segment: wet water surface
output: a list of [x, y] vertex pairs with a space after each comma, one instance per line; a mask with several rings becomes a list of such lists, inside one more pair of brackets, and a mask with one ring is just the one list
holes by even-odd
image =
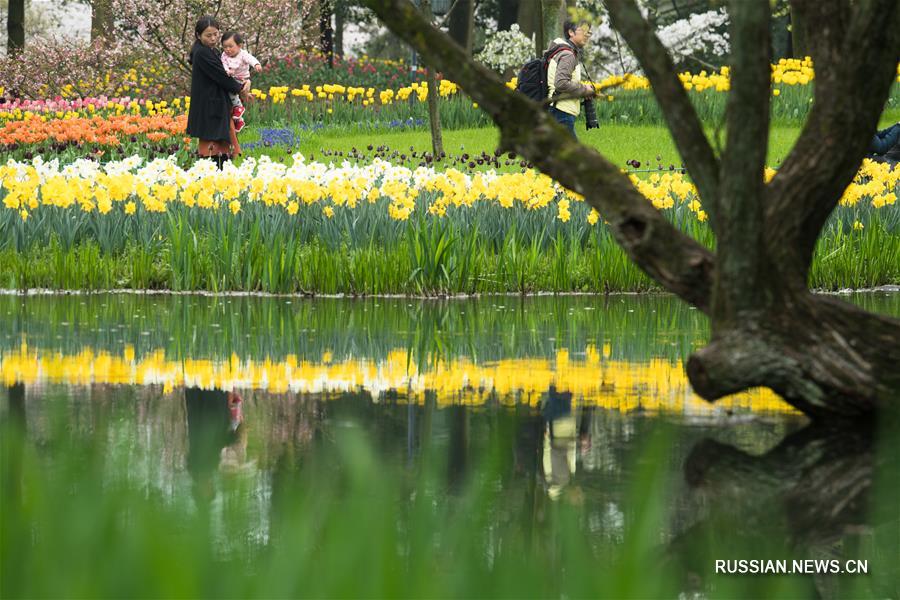
[[[704, 316], [669, 296], [495, 298], [423, 301], [404, 299], [324, 299], [127, 295], [0, 297], [0, 375], [5, 386], [0, 407], [6, 432], [3, 517], [10, 540], [39, 545], [58, 535], [77, 545], [80, 536], [41, 524], [38, 508], [13, 516], [10, 501], [29, 507], [41, 490], [82, 488], [57, 500], [78, 519], [80, 494], [105, 503], [114, 488], [136, 493], [142, 511], [132, 510], [120, 532], [140, 540], [142, 515], [203, 525], [210, 564], [239, 560], [254, 582], [273, 547], [324, 561], [319, 570], [356, 571], [360, 544], [380, 559], [347, 581], [333, 575], [300, 581], [296, 565], [283, 586], [246, 584], [248, 594], [376, 594], [469, 590], [455, 576], [505, 592], [541, 595], [578, 594], [728, 593], [753, 587], [758, 593], [896, 596], [898, 535], [898, 438], [883, 423], [862, 430], [813, 426], [769, 390], [753, 390], [711, 405], [694, 396], [684, 374], [683, 361], [709, 336]], [[844, 574], [749, 576], [715, 574], [716, 560], [727, 560], [726, 571], [768, 567], [735, 561], [756, 559], [817, 560], [809, 569], [842, 570]], [[862, 294], [849, 298], [871, 310], [900, 316], [900, 295]], [[444, 562], [437, 579], [417, 578], [413, 555]], [[71, 591], [12, 578], [8, 590], [55, 592]], [[848, 575], [848, 560], [865, 560], [869, 575]], [[503, 574], [531, 567], [530, 575], [505, 580]]]

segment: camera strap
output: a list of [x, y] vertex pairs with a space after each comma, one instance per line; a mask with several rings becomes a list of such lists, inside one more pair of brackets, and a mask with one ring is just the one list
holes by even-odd
[[576, 55], [579, 59], [579, 62], [582, 68], [583, 75], [592, 86], [596, 88], [596, 84], [595, 84], [590, 76], [586, 67], [583, 61], [580, 56], [576, 53]]

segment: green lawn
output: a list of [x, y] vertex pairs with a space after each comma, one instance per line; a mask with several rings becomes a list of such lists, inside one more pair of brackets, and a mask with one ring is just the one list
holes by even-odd
[[[317, 160], [341, 162], [341, 156], [323, 156], [323, 151], [347, 153], [354, 148], [362, 152], [368, 152], [366, 147], [384, 145], [400, 152], [409, 154], [411, 146], [417, 153], [431, 151], [431, 139], [428, 129], [409, 129], [401, 131], [361, 132], [336, 127], [310, 131], [296, 131], [300, 146], [288, 151], [285, 147], [271, 148], [257, 148], [246, 152], [246, 156], [268, 155], [277, 159], [298, 151]], [[582, 120], [576, 126], [579, 139], [586, 144], [597, 149], [615, 164], [626, 167], [625, 161], [638, 160], [643, 168], [655, 168], [661, 163], [665, 169], [671, 164], [680, 166], [681, 160], [667, 128], [661, 126], [641, 125], [602, 124], [600, 129], [585, 132]], [[491, 153], [496, 149], [499, 138], [497, 130], [492, 127], [471, 129], [449, 130], [443, 132], [444, 148], [448, 155]], [[770, 129], [768, 165], [776, 167], [783, 161], [800, 132], [800, 125], [778, 125]], [[259, 130], [250, 123], [241, 135], [241, 142], [253, 142], [259, 139]], [[885, 127], [900, 120], [900, 111], [888, 111], [882, 117], [879, 128]], [[416, 166], [420, 160], [411, 160], [408, 156], [407, 165]], [[723, 146], [725, 135], [724, 129], [718, 132]], [[715, 131], [708, 128], [707, 133], [711, 138]], [[405, 162], [396, 157], [391, 163]]]
[[[681, 160], [668, 130], [658, 126], [635, 126], [609, 125], [589, 132], [578, 131], [579, 140], [597, 149], [615, 164], [626, 168], [626, 161], [638, 160], [643, 168], [655, 168], [661, 163], [665, 169], [671, 164], [681, 166]], [[383, 145], [408, 155], [411, 147], [419, 154], [431, 150], [430, 133], [426, 130], [405, 130], [407, 131], [376, 133], [325, 132], [299, 131], [300, 147], [289, 151], [285, 147], [267, 148], [256, 148], [245, 153], [245, 157], [268, 155], [276, 159], [298, 151], [316, 160], [340, 162], [341, 156], [324, 156], [323, 151], [347, 153], [353, 149], [368, 153], [367, 147]], [[496, 149], [499, 137], [495, 128], [480, 128], [448, 131], [443, 132], [444, 149], [448, 155], [491, 153]], [[768, 165], [776, 166], [783, 160], [799, 133], [799, 127], [784, 126], [771, 128]], [[242, 142], [259, 140], [259, 132], [248, 126], [246, 134], [242, 134]], [[418, 160], [401, 161], [398, 156], [392, 163], [405, 162], [414, 166], [418, 164]]]

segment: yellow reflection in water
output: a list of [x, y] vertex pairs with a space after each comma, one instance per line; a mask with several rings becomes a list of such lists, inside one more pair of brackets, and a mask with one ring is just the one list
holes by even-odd
[[[57, 383], [78, 384], [162, 385], [164, 393], [185, 385], [206, 388], [265, 390], [272, 393], [317, 393], [368, 391], [376, 401], [387, 391], [407, 400], [423, 403], [426, 390], [435, 392], [438, 404], [482, 405], [494, 394], [500, 403], [537, 405], [550, 385], [569, 391], [583, 404], [626, 411], [638, 409], [695, 414], [709, 413], [717, 409], [692, 393], [681, 362], [657, 359], [641, 362], [610, 360], [608, 348], [597, 349], [591, 344], [575, 357], [566, 349], [560, 349], [552, 358], [513, 358], [487, 362], [474, 362], [467, 358], [452, 358], [420, 371], [405, 349], [393, 350], [382, 361], [363, 358], [335, 361], [329, 351], [318, 362], [309, 362], [289, 354], [281, 360], [244, 360], [233, 354], [228, 360], [202, 359], [170, 360], [160, 348], [137, 359], [130, 345], [119, 356], [87, 347], [73, 355], [29, 349], [24, 342], [18, 350], [0, 355], [0, 377], [7, 386], [19, 381], [26, 384]], [[770, 412], [795, 412], [790, 406], [768, 389], [756, 389], [718, 401], [715, 407]]]

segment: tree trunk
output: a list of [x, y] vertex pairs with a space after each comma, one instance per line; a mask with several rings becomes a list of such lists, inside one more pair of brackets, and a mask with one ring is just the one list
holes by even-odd
[[806, 33], [792, 10], [788, 14], [788, 23], [790, 27], [789, 38], [789, 47], [790, 49], [789, 56], [802, 59], [807, 55], [805, 39]]
[[513, 24], [517, 22], [519, 7], [519, 0], [499, 0], [498, 3], [499, 8], [498, 15], [498, 31], [504, 31], [509, 30]]
[[542, 28], [540, 24], [540, 2], [537, 0], [525, 0], [519, 2], [518, 13], [518, 23], [523, 34], [529, 37], [533, 37], [535, 42], [535, 55], [541, 55], [546, 48], [542, 33]]
[[319, 21], [320, 41], [320, 49], [328, 57], [329, 67], [333, 69], [334, 63], [333, 31], [331, 26], [332, 6], [332, 0], [322, 0], [320, 7]]
[[103, 39], [109, 39], [113, 31], [113, 23], [112, 0], [91, 0], [91, 42], [93, 43]]
[[343, 37], [345, 22], [345, 15], [346, 9], [344, 3], [342, 2], [336, 6], [334, 14], [335, 18], [334, 34], [333, 39], [334, 53], [342, 58], [344, 54], [343, 41]]
[[443, 148], [441, 126], [439, 108], [439, 90], [433, 67], [427, 68], [428, 108], [433, 151], [433, 155], [436, 159], [443, 153]]
[[562, 37], [562, 20], [566, 5], [564, 0], [541, 0], [541, 14], [542, 36], [544, 42], [544, 46], [548, 46], [550, 41], [558, 37]]
[[[427, 85], [427, 97], [430, 127], [433, 151], [433, 155], [436, 161], [443, 151], [441, 126], [439, 108], [439, 90], [436, 79], [435, 70], [431, 65], [427, 65], [426, 77]], [[430, 0], [421, 0], [421, 8], [426, 18], [429, 22], [433, 22], [433, 17]]]
[[24, 48], [25, 40], [25, 32], [24, 28], [25, 14], [25, 0], [9, 0], [8, 4], [7, 25], [7, 53], [11, 54]]
[[816, 70], [813, 106], [798, 139], [771, 182], [762, 183], [768, 140], [770, 100], [770, 3], [731, 0], [731, 89], [726, 107], [727, 139], [721, 158], [714, 152], [669, 55], [633, 0], [605, 0], [613, 26], [621, 33], [640, 62], [717, 237], [715, 255], [673, 226], [612, 162], [566, 135], [539, 105], [507, 89], [499, 77], [469, 59], [441, 33], [435, 31], [403, 0], [368, 0], [380, 17], [474, 99], [500, 128], [500, 151], [515, 151], [565, 187], [579, 193], [602, 215], [629, 258], [660, 284], [709, 315], [712, 341], [689, 358], [686, 371], [696, 392], [709, 401], [756, 386], [769, 387], [802, 412], [817, 418], [857, 417], [900, 406], [900, 320], [872, 314], [836, 298], [812, 294], [806, 284], [816, 242], [828, 218], [857, 171], [886, 102], [900, 57], [900, 3], [890, 0], [849, 3], [839, 0], [793, 0], [793, 22], [802, 24]]
[[474, 30], [474, 0], [455, 0], [455, 4], [451, 10], [449, 17], [449, 32], [450, 36], [459, 46], [463, 48], [467, 56], [471, 56]]

